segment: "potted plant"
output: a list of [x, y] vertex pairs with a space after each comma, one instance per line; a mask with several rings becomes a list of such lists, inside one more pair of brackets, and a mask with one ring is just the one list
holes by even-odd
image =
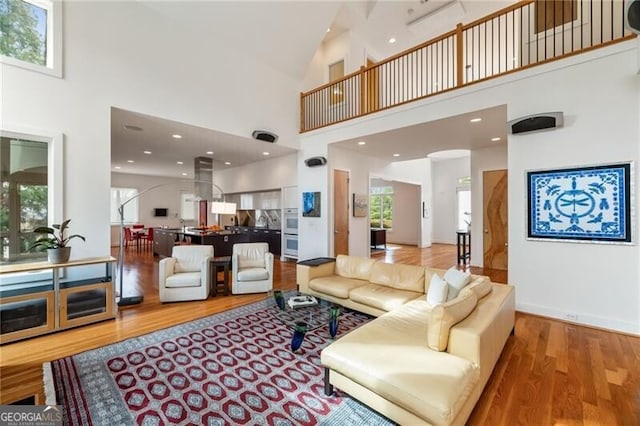
[[29, 250], [42, 249], [47, 249], [48, 259], [50, 263], [58, 264], [67, 262], [69, 260], [71, 247], [68, 246], [70, 240], [74, 238], [79, 238], [86, 242], [85, 237], [76, 234], [65, 236], [70, 219], [68, 219], [59, 224], [55, 224], [50, 227], [38, 227], [32, 233], [49, 235], [41, 237], [30, 246]]

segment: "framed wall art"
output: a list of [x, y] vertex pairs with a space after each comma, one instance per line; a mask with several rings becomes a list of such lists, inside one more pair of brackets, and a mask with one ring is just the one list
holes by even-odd
[[528, 224], [527, 237], [531, 239], [618, 243], [631, 243], [631, 163], [527, 172], [527, 206]]
[[303, 202], [303, 206], [302, 217], [320, 217], [321, 201], [321, 192], [302, 192]]
[[368, 216], [369, 211], [368, 210], [368, 205], [369, 197], [365, 194], [357, 194], [353, 193], [353, 217], [364, 217]]

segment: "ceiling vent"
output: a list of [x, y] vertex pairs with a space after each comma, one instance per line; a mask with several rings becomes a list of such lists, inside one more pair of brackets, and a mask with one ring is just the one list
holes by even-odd
[[265, 141], [266, 142], [273, 143], [277, 142], [278, 136], [275, 134], [271, 132], [263, 130], [256, 130], [252, 132], [252, 137], [257, 140]]
[[453, 0], [439, 7], [433, 8], [438, 3], [431, 3], [425, 2], [426, 12], [422, 11], [418, 8], [411, 14], [410, 19], [406, 24], [408, 31], [419, 38], [428, 39], [447, 31], [458, 22], [462, 21], [466, 11], [459, 0]]

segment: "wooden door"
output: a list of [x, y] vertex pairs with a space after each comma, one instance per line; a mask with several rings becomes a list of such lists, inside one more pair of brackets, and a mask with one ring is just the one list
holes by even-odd
[[[365, 104], [366, 112], [371, 112], [379, 110], [379, 72], [378, 68], [374, 68], [366, 72], [365, 76], [366, 80], [366, 100]], [[367, 59], [366, 67], [371, 67], [376, 63], [369, 59]]]
[[508, 183], [507, 176], [507, 170], [483, 171], [483, 261], [484, 259], [483, 267], [501, 270], [508, 270], [508, 238], [507, 187]]
[[341, 254], [349, 254], [349, 205], [348, 192], [349, 176], [348, 172], [339, 170], [334, 170], [334, 198], [333, 202], [334, 208], [334, 256]]

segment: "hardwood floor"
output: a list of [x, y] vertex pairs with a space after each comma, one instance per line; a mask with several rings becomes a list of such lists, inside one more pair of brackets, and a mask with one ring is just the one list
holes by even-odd
[[[515, 335], [510, 337], [486, 387], [468, 422], [472, 425], [640, 425], [640, 338], [598, 330], [517, 312]], [[42, 363], [236, 307], [262, 299], [265, 294], [211, 297], [201, 302], [158, 303], [157, 262], [148, 251], [137, 252], [129, 248], [125, 258], [125, 283], [126, 293], [135, 292], [144, 294], [143, 304], [119, 309], [117, 319], [1, 346], [0, 351], [0, 404], [12, 402], [36, 394], [38, 403], [43, 403], [42, 376]], [[388, 250], [372, 253], [372, 257], [386, 261], [446, 268], [455, 262], [455, 246], [436, 244], [428, 249], [390, 245]], [[274, 287], [281, 289], [296, 289], [295, 263], [276, 260]], [[489, 275], [496, 282], [507, 282], [506, 272], [471, 268], [473, 272]]]

